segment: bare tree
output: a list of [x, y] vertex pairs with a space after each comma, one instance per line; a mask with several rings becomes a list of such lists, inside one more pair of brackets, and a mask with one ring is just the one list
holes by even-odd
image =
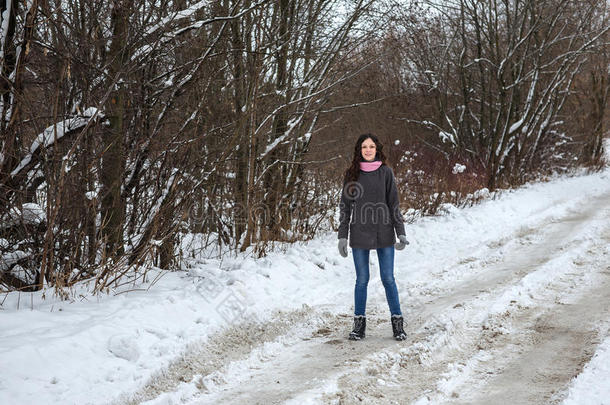
[[436, 98], [437, 118], [430, 120], [420, 120], [421, 124], [436, 131], [446, 144], [468, 151], [474, 159], [478, 159], [486, 166], [489, 188], [495, 188], [500, 180], [522, 179], [529, 171], [540, 165], [544, 150], [559, 131], [560, 121], [558, 117], [569, 95], [575, 76], [580, 72], [588, 54], [599, 44], [609, 27], [592, 26], [590, 22], [599, 11], [599, 3], [586, 3], [567, 0], [557, 1], [489, 1], [460, 0], [445, 2], [427, 2], [437, 14], [427, 22], [429, 28], [435, 21], [441, 23], [441, 27], [431, 29], [425, 37], [414, 35], [410, 37], [416, 51], [410, 54], [410, 61], [416, 68], [417, 79]]
[[[1, 191], [6, 210], [0, 212], [3, 222], [0, 251], [2, 283], [9, 288], [41, 288], [45, 283], [57, 286], [58, 291], [83, 278], [95, 278], [98, 291], [141, 273], [136, 268], [155, 264], [164, 268], [175, 266], [182, 232], [205, 232], [214, 243], [245, 249], [255, 243], [262, 254], [265, 241], [289, 238], [290, 231], [304, 222], [290, 215], [307, 190], [303, 185], [303, 161], [321, 113], [333, 90], [356, 74], [335, 69], [359, 40], [353, 29], [375, 2], [361, 0], [345, 6], [341, 15], [334, 12], [341, 3], [337, 0], [228, 0], [217, 2], [179, 0], [161, 4], [142, 0], [117, 0], [107, 3], [88, 0], [69, 2], [29, 2], [30, 9], [17, 9], [17, 2], [2, 3], [3, 15], [10, 17], [10, 24], [3, 24], [2, 96], [3, 132], [11, 135], [3, 138]], [[23, 219], [34, 211], [41, 214], [29, 222]], [[26, 56], [34, 62], [25, 70]]]

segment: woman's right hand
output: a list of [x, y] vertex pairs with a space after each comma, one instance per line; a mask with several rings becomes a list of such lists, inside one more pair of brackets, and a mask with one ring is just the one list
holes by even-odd
[[340, 238], [338, 242], [338, 248], [339, 252], [342, 257], [346, 257], [348, 256], [347, 247], [348, 243], [346, 238]]
[[409, 245], [409, 243], [405, 235], [399, 235], [399, 242], [395, 243], [395, 248], [396, 250], [400, 250], [404, 249], [406, 245]]

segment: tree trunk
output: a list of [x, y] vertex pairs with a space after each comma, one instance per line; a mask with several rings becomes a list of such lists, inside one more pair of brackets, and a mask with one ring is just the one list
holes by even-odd
[[591, 163], [595, 164], [600, 161], [602, 154], [602, 145], [604, 130], [605, 113], [607, 105], [609, 88], [608, 77], [609, 75], [603, 67], [594, 70], [591, 74], [590, 80], [591, 86], [591, 94], [590, 96], [592, 107], [590, 114], [590, 119], [593, 126], [593, 131], [585, 146], [585, 159], [588, 159]]
[[[280, 206], [282, 199], [288, 171], [286, 165], [282, 160], [287, 160], [287, 145], [276, 145], [274, 149], [269, 155], [267, 164], [271, 166], [267, 171], [264, 182], [266, 211], [270, 214], [267, 220], [266, 232], [270, 235], [280, 235], [281, 229], [281, 210]], [[289, 40], [289, 19], [291, 4], [291, 0], [279, 0], [279, 29], [277, 41], [276, 61], [277, 65], [276, 78], [276, 91], [279, 96], [278, 105], [285, 105], [289, 98], [287, 94], [287, 72]], [[271, 142], [284, 135], [288, 128], [287, 123], [287, 108], [281, 108], [273, 118]]]
[[[120, 255], [123, 251], [123, 240], [124, 202], [121, 196], [121, 186], [126, 157], [124, 141], [125, 132], [126, 98], [126, 92], [124, 80], [118, 80], [115, 88], [113, 88], [106, 107], [109, 124], [104, 139], [104, 147], [101, 176], [102, 188], [101, 206], [102, 220], [101, 232], [106, 257]], [[131, 0], [115, 0], [113, 4], [112, 16], [113, 34], [109, 55], [111, 81], [114, 77], [127, 75], [124, 70], [129, 57], [127, 48], [128, 40], [128, 18], [131, 11]]]
[[[236, 209], [234, 212], [234, 233], [235, 243], [239, 244], [242, 236], [246, 231], [249, 206], [248, 195], [248, 170], [249, 146], [247, 116], [245, 111], [246, 103], [246, 82], [244, 61], [245, 45], [242, 37], [243, 33], [240, 26], [241, 22], [238, 20], [231, 21], [231, 40], [233, 61], [233, 74], [235, 82], [234, 105], [234, 112], [236, 120], [235, 136], [238, 141], [237, 146], [235, 186], [235, 203]], [[249, 7], [250, 3], [249, 0], [243, 7]]]

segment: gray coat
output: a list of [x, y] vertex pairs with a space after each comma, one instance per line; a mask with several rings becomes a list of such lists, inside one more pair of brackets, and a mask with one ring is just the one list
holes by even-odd
[[398, 193], [393, 172], [388, 166], [382, 165], [376, 170], [369, 172], [361, 171], [357, 182], [345, 182], [342, 191], [340, 206], [340, 222], [338, 234], [338, 239], [347, 238], [349, 233], [349, 243], [352, 248], [373, 249], [391, 246], [396, 242], [395, 235], [405, 235], [404, 223], [400, 213]]

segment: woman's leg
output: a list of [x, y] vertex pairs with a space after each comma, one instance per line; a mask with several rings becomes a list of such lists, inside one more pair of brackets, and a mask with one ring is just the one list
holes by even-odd
[[367, 296], [367, 289], [369, 278], [369, 250], [367, 249], [352, 248], [352, 252], [356, 273], [356, 279], [354, 296], [355, 298], [355, 315], [365, 315], [366, 302]]
[[401, 313], [398, 294], [397, 287], [394, 277], [394, 246], [383, 248], [378, 248], [377, 253], [380, 270], [380, 276], [385, 289], [386, 296], [391, 315], [402, 315]]

